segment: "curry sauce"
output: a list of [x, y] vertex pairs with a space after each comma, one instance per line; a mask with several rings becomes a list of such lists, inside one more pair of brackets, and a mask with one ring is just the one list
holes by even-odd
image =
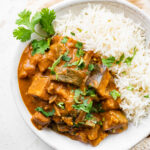
[[108, 68], [103, 65], [99, 54], [96, 54], [92, 51], [83, 51], [83, 43], [74, 40], [68, 37], [63, 37], [56, 35], [52, 39], [49, 49], [43, 54], [36, 53], [33, 56], [32, 51], [32, 46], [29, 44], [22, 54], [18, 69], [18, 79], [21, 96], [26, 106], [32, 115], [32, 122], [38, 129], [42, 129], [46, 127], [50, 128], [60, 133], [68, 136], [75, 140], [78, 140], [85, 143], [89, 143], [94, 146], [98, 145], [102, 140], [110, 134], [119, 133], [128, 128], [128, 121], [126, 118], [119, 105], [121, 101], [119, 95], [115, 98], [109, 93], [119, 92], [114, 83], [113, 77]]

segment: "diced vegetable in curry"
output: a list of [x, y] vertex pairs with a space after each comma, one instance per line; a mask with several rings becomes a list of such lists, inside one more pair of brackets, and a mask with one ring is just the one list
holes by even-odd
[[75, 140], [78, 140], [85, 143], [89, 143], [94, 146], [98, 145], [100, 142], [110, 134], [119, 133], [127, 129], [128, 125], [128, 121], [121, 110], [119, 105], [121, 101], [120, 98], [120, 94], [113, 80], [113, 76], [106, 66], [102, 62], [100, 55], [92, 52], [94, 51], [83, 51], [83, 43], [74, 40], [68, 37], [63, 37], [56, 35], [51, 40], [50, 47], [46, 50], [44, 54], [38, 53], [33, 53], [32, 43], [25, 49], [21, 58], [18, 70], [18, 76], [20, 91], [24, 102], [32, 115], [32, 122], [38, 129], [42, 129], [46, 127], [50, 128]]

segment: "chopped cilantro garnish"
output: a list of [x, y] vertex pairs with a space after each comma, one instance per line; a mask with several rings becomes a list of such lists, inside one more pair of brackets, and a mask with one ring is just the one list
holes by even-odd
[[132, 61], [135, 56], [137, 51], [136, 47], [135, 46], [133, 56], [131, 57], [127, 57], [124, 62], [125, 63], [129, 66], [130, 66]]
[[80, 32], [82, 32], [82, 29], [78, 28], [76, 29]]
[[119, 61], [116, 61], [116, 64], [120, 64], [124, 59], [125, 57], [124, 53], [123, 53], [120, 58]]
[[145, 95], [144, 98], [150, 98], [150, 96], [149, 95]]
[[67, 44], [68, 38], [69, 37], [63, 37], [63, 40], [62, 38], [61, 43], [65, 44], [66, 42]]
[[38, 40], [33, 40], [32, 43], [32, 48], [33, 48], [32, 52], [32, 56], [36, 54], [44, 54], [45, 52], [49, 47], [48, 41], [44, 40], [36, 41]]
[[76, 55], [77, 57], [84, 56], [85, 52], [81, 49], [78, 49]]
[[55, 70], [54, 72], [55, 67], [59, 64], [63, 56], [64, 55], [60, 55], [60, 57], [53, 63], [52, 67], [47, 68], [51, 70], [51, 74], [55, 74]]
[[102, 121], [99, 121], [98, 123], [101, 127], [103, 125]]
[[50, 112], [48, 112], [44, 111], [42, 107], [37, 107], [35, 110], [42, 113], [44, 116], [49, 117], [54, 115], [55, 111], [54, 109]]
[[90, 88], [86, 90], [86, 96], [88, 96], [95, 97], [96, 95], [96, 93], [94, 89], [90, 89]]
[[71, 32], [71, 35], [75, 36], [75, 33], [73, 32]]
[[106, 59], [103, 58], [102, 61], [103, 65], [104, 65], [109, 68], [110, 68], [115, 61], [115, 57], [112, 56]]
[[110, 92], [110, 95], [114, 98], [112, 99], [117, 100], [117, 98], [121, 96], [119, 92], [115, 90], [114, 90]]
[[66, 52], [65, 53], [62, 57], [62, 60], [69, 62], [72, 58], [68, 56], [67, 56], [69, 52], [69, 50]]
[[76, 48], [81, 49], [82, 49], [83, 45], [84, 44], [78, 41], [75, 46]]
[[126, 90], [133, 91], [133, 89], [134, 89], [132, 85], [130, 85], [126, 88], [128, 89]]
[[62, 109], [66, 108], [64, 106], [64, 102], [59, 102], [57, 105]]
[[88, 70], [91, 71], [93, 71], [95, 66], [93, 65], [95, 64], [89, 64], [88, 66]]
[[81, 58], [77, 66], [78, 66], [79, 69], [83, 69], [85, 66], [85, 64], [83, 58]]
[[93, 115], [89, 113], [87, 113], [85, 117], [85, 120], [91, 120], [93, 117]]
[[83, 103], [84, 104], [72, 105], [72, 106], [74, 109], [81, 110], [87, 113], [90, 113], [91, 109], [92, 109], [93, 101], [90, 101], [90, 103], [88, 103], [88, 100], [84, 100]]

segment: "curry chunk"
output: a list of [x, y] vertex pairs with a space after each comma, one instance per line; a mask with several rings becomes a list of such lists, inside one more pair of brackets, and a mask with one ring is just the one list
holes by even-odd
[[86, 75], [84, 71], [80, 71], [73, 68], [69, 68], [57, 67], [56, 70], [57, 74], [57, 78], [56, 79], [56, 75], [52, 75], [51, 78], [53, 80], [54, 80], [66, 83], [72, 84], [78, 86], [80, 86], [82, 84], [83, 80], [84, 79]]
[[105, 100], [103, 100], [101, 104], [102, 104], [102, 109], [105, 110], [109, 110], [120, 109], [120, 106], [119, 105], [121, 101], [120, 98], [116, 100], [113, 99], [113, 98], [109, 98]]
[[48, 126], [48, 125], [50, 122], [50, 118], [46, 117], [39, 112], [35, 112], [34, 115], [33, 115], [31, 120], [35, 126], [39, 129], [42, 129], [44, 127]]
[[49, 96], [47, 92], [47, 89], [46, 89], [48, 85], [49, 81], [49, 78], [47, 77], [42, 76], [38, 75], [34, 77], [31, 85], [30, 86], [28, 90], [28, 94], [33, 96], [36, 97], [37, 97], [44, 100], [49, 100]]
[[[105, 112], [103, 116], [104, 117], [103, 128], [104, 131], [110, 131], [112, 133], [118, 133], [115, 131], [119, 131], [116, 129], [122, 129], [122, 131], [127, 128], [128, 124], [128, 121], [124, 114], [120, 111], [112, 110], [111, 111]], [[126, 125], [126, 128], [125, 127]]]

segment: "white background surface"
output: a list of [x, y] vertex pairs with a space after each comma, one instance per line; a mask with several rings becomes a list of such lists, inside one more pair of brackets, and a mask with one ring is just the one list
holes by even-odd
[[12, 36], [12, 32], [15, 27], [15, 22], [18, 12], [22, 11], [24, 8], [32, 4], [42, 2], [43, 4], [43, 0], [0, 0], [0, 98], [0, 150], [52, 150], [52, 148], [51, 148], [43, 142], [37, 137], [32, 132], [28, 127], [20, 115], [14, 102], [13, 98], [11, 94], [10, 84], [11, 76], [11, 69], [12, 63], [14, 60], [14, 54], [16, 50], [16, 46], [18, 45], [18, 41], [15, 40]]
[[19, 42], [14, 39], [12, 35], [13, 30], [16, 26], [15, 25], [15, 21], [17, 17], [18, 12], [22, 11], [24, 8], [31, 7], [31, 9], [33, 5], [38, 8], [42, 3], [49, 1], [57, 1], [55, 0], [0, 0], [0, 98], [0, 150], [54, 150], [51, 148], [42, 141], [35, 135], [34, 135], [20, 115], [14, 102], [13, 98], [11, 94], [10, 81], [11, 79], [12, 63], [14, 60], [14, 58], [16, 50], [16, 46], [17, 46]]

